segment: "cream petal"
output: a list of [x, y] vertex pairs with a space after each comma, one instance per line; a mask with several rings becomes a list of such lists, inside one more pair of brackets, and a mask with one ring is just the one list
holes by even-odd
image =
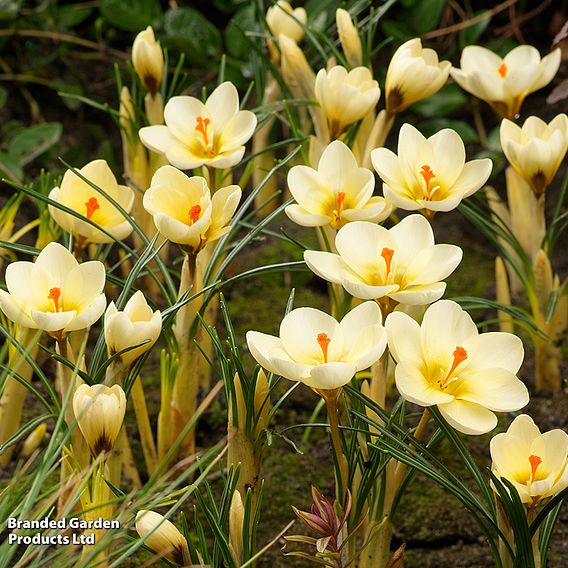
[[257, 119], [254, 113], [249, 111], [240, 111], [231, 118], [222, 132], [220, 142], [221, 148], [225, 151], [230, 149], [239, 148], [247, 143], [254, 133], [257, 123]]
[[460, 247], [453, 245], [442, 244], [432, 246], [423, 250], [410, 262], [404, 276], [405, 281], [408, 285], [423, 284], [429, 284], [443, 280], [453, 273], [462, 260], [463, 252]]
[[[6, 268], [5, 277], [6, 286], [11, 296], [16, 300], [29, 301], [36, 296], [37, 284], [36, 280], [34, 279], [35, 267], [34, 263], [25, 261], [11, 262]], [[43, 290], [47, 291], [49, 285], [43, 269], [40, 275]]]
[[341, 362], [330, 362], [312, 368], [308, 378], [302, 379], [304, 383], [312, 388], [330, 390], [339, 388], [350, 382], [356, 371], [355, 365], [351, 363]]
[[537, 80], [532, 84], [531, 92], [538, 90], [547, 85], [553, 79], [557, 72], [561, 62], [561, 55], [562, 55], [560, 47], [558, 47], [553, 51], [544, 57], [539, 65], [540, 74]]
[[353, 348], [349, 351], [345, 357], [348, 361], [353, 361], [356, 367], [356, 371], [361, 371], [368, 368], [379, 360], [385, 351], [387, 343], [386, 334], [383, 326], [376, 324], [363, 329], [359, 333]]
[[396, 362], [405, 362], [417, 368], [423, 363], [422, 350], [422, 346], [420, 326], [413, 318], [402, 312], [393, 312], [386, 318], [385, 327], [387, 335], [389, 350]]
[[419, 199], [416, 201], [420, 208], [433, 211], [440, 212], [447, 212], [452, 210], [456, 208], [460, 203], [462, 199], [462, 196], [458, 194], [449, 198], [432, 201], [425, 200]]
[[443, 129], [432, 136], [428, 139], [428, 143], [432, 150], [433, 158], [433, 163], [429, 164], [438, 177], [442, 180], [445, 185], [452, 186], [455, 182], [461, 173], [465, 163], [465, 147], [461, 138], [454, 130], [448, 129]]
[[500, 476], [504, 477], [510, 480], [525, 480], [529, 478], [530, 474], [530, 469], [528, 460], [529, 452], [529, 446], [521, 439], [508, 433], [498, 434], [491, 439], [490, 446], [490, 451], [493, 462], [493, 468], [497, 470]]
[[75, 310], [71, 311], [54, 313], [56, 312], [43, 312], [32, 309], [30, 311], [30, 315], [39, 330], [40, 329], [49, 332], [53, 332], [60, 331], [67, 327], [76, 317], [77, 313]]
[[55, 242], [51, 242], [42, 250], [36, 260], [36, 264], [45, 270], [50, 277], [50, 285], [61, 285], [64, 281], [67, 274], [79, 264], [73, 255], [65, 247], [60, 244]]
[[281, 340], [277, 337], [255, 331], [248, 331], [246, 334], [246, 339], [249, 350], [256, 361], [264, 368], [270, 372], [274, 373], [278, 372], [272, 364], [270, 360], [270, 354], [277, 349], [283, 350], [283, 346]]
[[[312, 365], [301, 363], [294, 361], [288, 357], [274, 355], [271, 359], [271, 366], [275, 369], [274, 373], [290, 380], [303, 382], [308, 379], [313, 368]], [[285, 355], [285, 353], [281, 351], [281, 355]]]
[[187, 96], [176, 96], [169, 99], [164, 109], [164, 120], [170, 132], [175, 138], [181, 142], [186, 143], [193, 138], [195, 132], [196, 120], [198, 116], [208, 117], [209, 115], [202, 102], [196, 98]]
[[63, 306], [69, 305], [78, 310], [90, 304], [103, 292], [106, 278], [106, 272], [104, 264], [99, 261], [88, 261], [77, 266], [67, 274], [62, 287], [62, 294]]
[[[361, 304], [352, 310], [341, 320], [340, 325], [342, 332], [344, 344], [345, 360], [353, 362], [365, 357], [366, 353], [382, 345], [381, 354], [384, 350], [386, 343], [386, 335], [381, 324], [382, 318], [380, 309], [376, 303], [369, 301]], [[373, 329], [377, 326], [377, 330]]]
[[156, 125], [140, 128], [139, 135], [140, 139], [146, 147], [153, 151], [161, 154], [165, 154], [167, 150], [176, 140], [169, 130], [167, 126], [163, 125]]
[[212, 207], [211, 230], [216, 230], [229, 224], [234, 214], [238, 207], [242, 194], [241, 188], [235, 184], [218, 189], [214, 194], [211, 200]]
[[80, 312], [75, 319], [65, 326], [65, 331], [69, 332], [84, 329], [94, 324], [104, 313], [106, 306], [106, 298], [104, 294], [101, 294], [85, 309]]
[[568, 449], [568, 434], [562, 430], [558, 429], [554, 429], [543, 434], [541, 439], [545, 449], [544, 454], [540, 456], [543, 460], [543, 464], [549, 471], [554, 472], [556, 476], [567, 467]]
[[385, 184], [383, 186], [383, 192], [385, 199], [395, 207], [408, 211], [416, 211], [424, 207], [424, 205], [416, 201], [409, 192], [405, 191], [401, 193], [398, 189]]
[[356, 298], [366, 300], [378, 299], [388, 295], [390, 296], [399, 289], [399, 285], [372, 286], [366, 284], [354, 275], [350, 274], [344, 274], [340, 282], [347, 292]]
[[7, 318], [17, 324], [29, 328], [36, 329], [39, 327], [34, 320], [30, 318], [19, 301], [5, 291], [0, 289], [0, 308]]
[[445, 404], [439, 404], [438, 408], [442, 415], [451, 426], [462, 433], [470, 435], [480, 435], [488, 432], [494, 429], [497, 424], [497, 418], [491, 411], [477, 404], [467, 401], [455, 400]]
[[287, 181], [291, 194], [300, 206], [314, 214], [324, 214], [326, 204], [334, 200], [333, 194], [329, 185], [322, 181], [320, 174], [315, 170], [307, 166], [298, 165], [291, 168], [288, 174]]
[[202, 166], [207, 160], [201, 156], [197, 156], [190, 150], [188, 146], [184, 145], [174, 138], [172, 142], [164, 152], [169, 163], [178, 168], [183, 170], [192, 169]]
[[386, 148], [376, 148], [371, 153], [371, 160], [374, 168], [383, 181], [388, 185], [395, 187], [400, 185], [404, 186], [406, 182], [402, 171], [399, 159], [396, 154]]
[[308, 250], [304, 252], [304, 260], [309, 269], [317, 275], [326, 280], [334, 283], [339, 284], [341, 281], [345, 266], [341, 259], [338, 255], [332, 253], [316, 251], [310, 251]]
[[536, 438], [540, 437], [541, 433], [531, 417], [525, 414], [516, 417], [507, 430], [507, 434], [518, 437], [520, 439], [525, 443], [528, 449], [532, 443]]
[[355, 171], [359, 169], [355, 158], [349, 147], [339, 140], [335, 140], [325, 148], [318, 164], [318, 173], [324, 175], [327, 180], [331, 181], [339, 187], [345, 186], [348, 182], [348, 178]]
[[434, 236], [432, 228], [430, 224], [422, 214], [414, 214], [406, 217], [389, 230], [390, 235], [396, 244], [395, 253], [398, 256], [403, 258], [405, 263], [416, 257], [421, 250], [434, 246]]
[[392, 206], [382, 197], [377, 196], [375, 197], [371, 197], [365, 205], [356, 209], [349, 209], [342, 211], [341, 216], [342, 219], [349, 222], [358, 221], [366, 221], [376, 223], [381, 222], [389, 217], [392, 212]]
[[326, 226], [332, 221], [331, 217], [324, 215], [313, 214], [296, 204], [292, 204], [285, 208], [285, 212], [289, 219], [301, 226], [308, 227]]
[[224, 169], [232, 167], [238, 164], [242, 159], [246, 149], [244, 146], [242, 146], [236, 149], [227, 151], [220, 154], [211, 159], [204, 159], [203, 163], [209, 166], [220, 169]]
[[398, 148], [397, 148], [401, 169], [407, 183], [411, 180], [407, 176], [406, 170], [413, 171], [416, 167], [423, 148], [427, 145], [427, 140], [417, 129], [408, 123], [404, 123], [401, 128], [399, 134]]
[[453, 191], [459, 192], [463, 198], [468, 197], [474, 193], [487, 182], [491, 173], [493, 165], [491, 160], [487, 158], [475, 160], [466, 163], [461, 173], [455, 182]]
[[486, 369], [497, 368], [501, 368], [515, 374], [519, 371], [524, 357], [524, 349], [523, 344], [520, 338], [513, 334], [501, 332], [489, 332], [481, 334], [469, 344], [464, 346], [470, 355], [471, 360], [470, 364], [470, 368], [476, 372]]
[[411, 286], [399, 291], [393, 292], [388, 294], [390, 298], [405, 305], [412, 306], [417, 306], [434, 303], [441, 298], [445, 291], [447, 285], [443, 282], [437, 282], [432, 284]]
[[205, 105], [213, 121], [215, 129], [224, 130], [231, 120], [239, 112], [239, 97], [236, 87], [229, 81], [225, 81], [214, 90], [208, 98]]
[[419, 369], [412, 364], [404, 362], [400, 362], [395, 369], [395, 378], [396, 386], [402, 397], [406, 400], [415, 404], [426, 407], [438, 404], [453, 403], [454, 397], [437, 389], [432, 387], [428, 381], [422, 374]]
[[514, 69], [521, 68], [531, 65], [538, 65], [541, 59], [538, 51], [535, 47], [528, 45], [519, 45], [513, 49], [505, 56], [504, 61], [508, 68]]
[[471, 72], [475, 70], [493, 70], [497, 71], [503, 60], [496, 54], [490, 50], [480, 46], [472, 45], [464, 48], [461, 56], [460, 65], [465, 72]]

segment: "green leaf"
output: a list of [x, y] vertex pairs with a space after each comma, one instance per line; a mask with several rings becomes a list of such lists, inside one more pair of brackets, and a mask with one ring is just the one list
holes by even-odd
[[250, 42], [244, 34], [248, 31], [254, 30], [256, 28], [253, 5], [249, 5], [236, 13], [227, 26], [224, 36], [227, 52], [232, 56], [239, 59], [247, 59], [250, 53]]
[[21, 0], [0, 0], [0, 20], [7, 20], [17, 18], [21, 3]]
[[457, 132], [460, 136], [465, 144], [473, 143], [478, 141], [478, 137], [477, 133], [473, 127], [465, 121], [455, 120], [450, 120], [442, 118], [433, 118], [420, 124], [420, 130], [424, 136], [428, 137], [445, 128], [449, 128]]
[[404, 22], [397, 21], [391, 20], [384, 20], [381, 25], [383, 32], [386, 37], [390, 37], [394, 38], [397, 42], [404, 42], [411, 38], [415, 37], [415, 33], [413, 29], [408, 23]]
[[[203, 61], [220, 55], [222, 45], [220, 31], [199, 12], [191, 8], [178, 8], [166, 12], [164, 22], [167, 46], [183, 51], [190, 60], [199, 60]], [[216, 66], [218, 61], [210, 61]]]
[[4, 152], [0, 152], [0, 172], [13, 175], [11, 177], [21, 180], [23, 176], [23, 172], [21, 167], [17, 160], [11, 155]]
[[418, 34], [422, 34], [436, 28], [440, 20], [442, 12], [446, 4], [446, 0], [431, 0], [427, 2], [420, 1], [416, 3], [412, 10], [413, 16], [413, 27]]
[[456, 84], [450, 84], [441, 89], [440, 91], [428, 98], [413, 105], [412, 109], [420, 115], [427, 118], [433, 118], [448, 115], [462, 108], [467, 103], [468, 98], [462, 90]]
[[42, 154], [59, 141], [62, 130], [62, 125], [57, 122], [38, 125], [27, 128], [19, 132], [13, 137], [8, 146], [8, 153], [22, 166], [26, 165]]
[[100, 7], [103, 16], [107, 22], [123, 30], [137, 32], [153, 24], [160, 18], [161, 14], [160, 4], [158, 0], [130, 0], [126, 2], [122, 0], [102, 0]]
[[467, 28], [465, 28], [460, 31], [459, 37], [461, 49], [471, 44], [475, 44], [488, 26], [491, 20], [491, 12], [488, 10], [482, 10], [474, 13], [474, 17], [484, 13], [487, 15], [483, 19], [476, 24]]
[[67, 29], [72, 28], [78, 25], [88, 18], [92, 14], [92, 9], [83, 7], [78, 7], [71, 5], [66, 5], [57, 7], [57, 18], [58, 24], [61, 28], [65, 28]]

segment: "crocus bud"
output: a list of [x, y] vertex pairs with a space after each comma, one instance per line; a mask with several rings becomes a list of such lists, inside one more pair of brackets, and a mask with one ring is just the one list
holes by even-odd
[[241, 565], [243, 558], [243, 539], [244, 517], [244, 507], [240, 491], [235, 490], [231, 502], [229, 513], [229, 532], [230, 544], [234, 552], [238, 564]]
[[340, 41], [347, 61], [351, 67], [362, 66], [362, 49], [360, 37], [348, 11], [341, 9], [337, 9], [336, 14], [336, 24]]
[[112, 449], [122, 426], [126, 408], [126, 397], [122, 388], [118, 384], [111, 387], [99, 384], [91, 386], [83, 384], [76, 391], [73, 398], [73, 409], [80, 429], [88, 445], [92, 455], [96, 457], [102, 452], [107, 452]]
[[187, 565], [190, 561], [188, 546], [185, 538], [175, 526], [161, 515], [155, 512], [147, 510], [140, 510], [136, 516], [136, 530], [138, 534], [144, 541], [147, 546], [165, 558], [179, 565]]
[[105, 314], [105, 324], [104, 328], [105, 338], [110, 355], [117, 353], [129, 347], [135, 346], [146, 341], [146, 343], [123, 353], [120, 357], [125, 365], [130, 365], [144, 353], [152, 347], [160, 335], [162, 326], [162, 318], [159, 310], [153, 311], [148, 305], [144, 295], [141, 291], [137, 291], [127, 302], [123, 311], [118, 311], [114, 303], [110, 303]]
[[21, 457], [26, 458], [30, 456], [40, 445], [45, 437], [46, 432], [47, 428], [45, 423], [41, 423], [38, 427], [35, 428], [32, 432], [26, 439], [22, 447], [21, 453]]
[[304, 36], [304, 27], [307, 22], [307, 14], [304, 8], [300, 8], [292, 9], [291, 5], [285, 1], [279, 0], [277, 3], [269, 8], [266, 13], [266, 22], [273, 36], [277, 37], [282, 34], [286, 36], [297, 43], [301, 42]]
[[388, 68], [385, 88], [386, 94], [386, 108], [389, 113], [397, 113], [402, 111], [412, 104], [435, 94], [446, 82], [452, 65], [447, 61], [438, 61], [437, 53], [431, 49], [423, 49], [419, 38], [415, 38], [406, 42], [399, 47], [393, 56]]
[[164, 62], [163, 53], [160, 44], [155, 38], [154, 31], [150, 25], [147, 29], [139, 33], [135, 39], [132, 49], [132, 60], [135, 70], [146, 90], [152, 94], [156, 93], [162, 79]]

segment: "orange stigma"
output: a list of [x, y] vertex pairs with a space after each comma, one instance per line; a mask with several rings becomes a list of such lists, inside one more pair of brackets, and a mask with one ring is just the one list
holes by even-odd
[[192, 225], [199, 219], [201, 212], [201, 206], [199, 205], [195, 205], [190, 208], [190, 209], [188, 214]]
[[95, 197], [91, 197], [85, 202], [86, 212], [86, 218], [91, 219], [96, 210], [100, 209], [100, 205], [99, 205], [97, 200]]
[[317, 341], [322, 351], [324, 358], [324, 362], [327, 363], [328, 361], [328, 347], [331, 340], [330, 339], [326, 333], [319, 333], [317, 336]]
[[503, 79], [507, 74], [508, 70], [508, 69], [505, 63], [503, 63], [499, 66], [498, 71], [498, 72]]
[[210, 118], [204, 118], [199, 115], [196, 119], [196, 123], [195, 130], [201, 133], [204, 139], [205, 145], [208, 145], [209, 143], [207, 131], [208, 126], [210, 123]]
[[345, 192], [338, 192], [337, 197], [337, 214], [338, 220], [340, 217], [341, 209], [344, 203], [345, 197]]
[[61, 289], [57, 287], [56, 287], [49, 289], [48, 299], [52, 300], [54, 304], [55, 312], [59, 312], [60, 310], [59, 302], [61, 294]]
[[531, 484], [535, 481], [537, 469], [540, 464], [542, 463], [542, 459], [538, 456], [534, 455], [530, 455], [528, 459], [531, 465], [531, 475], [529, 483]]
[[392, 259], [395, 251], [392, 249], [386, 247], [382, 249], [381, 255], [384, 259], [386, 264], [386, 276], [388, 276], [390, 272], [391, 268]]
[[426, 186], [426, 191], [428, 195], [430, 194], [430, 190], [429, 185], [432, 178], [436, 177], [434, 173], [428, 165], [422, 165], [420, 173], [424, 179]]
[[441, 385], [444, 389], [452, 375], [452, 374], [457, 367], [462, 362], [467, 359], [467, 351], [463, 347], [457, 346], [453, 353], [454, 359], [449, 371], [446, 376]]

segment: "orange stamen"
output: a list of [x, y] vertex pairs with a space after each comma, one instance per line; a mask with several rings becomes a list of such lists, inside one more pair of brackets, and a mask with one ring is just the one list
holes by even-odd
[[531, 484], [535, 481], [536, 473], [538, 466], [542, 463], [542, 459], [538, 456], [534, 455], [530, 455], [528, 459], [531, 465], [531, 473], [530, 482]]
[[317, 336], [317, 341], [322, 351], [324, 358], [324, 362], [327, 363], [328, 361], [328, 347], [331, 340], [330, 339], [326, 333], [319, 333]]
[[203, 137], [205, 144], [208, 145], [209, 143], [207, 131], [207, 128], [210, 123], [210, 118], [204, 118], [199, 115], [196, 119], [196, 123], [195, 130], [201, 133]]
[[392, 260], [395, 251], [393, 249], [387, 248], [386, 247], [382, 249], [381, 255], [384, 259], [386, 264], [386, 277], [390, 273]]
[[453, 353], [454, 359], [449, 371], [446, 376], [441, 385], [444, 388], [451, 377], [451, 376], [454, 371], [460, 363], [467, 359], [467, 351], [463, 347], [457, 346]]
[[432, 178], [436, 177], [434, 173], [428, 165], [422, 165], [420, 173], [423, 177], [426, 185], [426, 191], [428, 195], [430, 191], [429, 185]]
[[99, 205], [97, 200], [95, 197], [91, 197], [85, 202], [86, 212], [86, 218], [91, 219], [96, 210], [100, 209], [100, 205]]
[[49, 293], [47, 297], [52, 300], [54, 304], [55, 312], [59, 312], [60, 310], [59, 302], [61, 294], [61, 289], [57, 287], [56, 287], [49, 289]]
[[499, 66], [498, 71], [498, 72], [503, 79], [507, 74], [508, 70], [508, 69], [505, 63], [503, 63]]
[[337, 216], [338, 220], [340, 218], [341, 210], [342, 207], [345, 199], [345, 192], [338, 192], [337, 197]]
[[190, 208], [190, 209], [188, 214], [190, 218], [191, 224], [194, 224], [199, 219], [201, 211], [201, 206], [199, 205], [195, 205]]

